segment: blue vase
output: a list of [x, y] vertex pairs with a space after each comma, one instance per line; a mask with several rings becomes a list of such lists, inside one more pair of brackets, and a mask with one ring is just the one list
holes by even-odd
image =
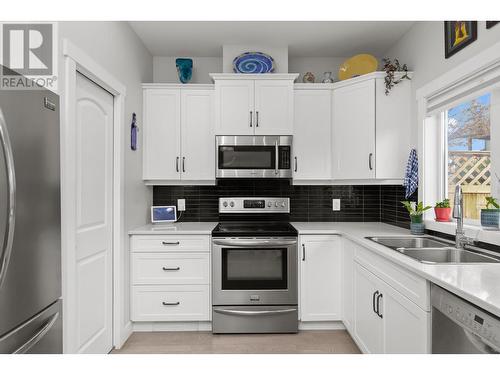
[[177, 58], [176, 61], [176, 65], [179, 78], [180, 82], [184, 83], [188, 83], [191, 80], [192, 76], [193, 60], [189, 58]]

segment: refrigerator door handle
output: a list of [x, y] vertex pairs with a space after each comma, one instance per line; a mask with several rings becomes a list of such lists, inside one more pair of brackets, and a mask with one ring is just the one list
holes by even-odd
[[27, 352], [37, 344], [50, 330], [58, 319], [60, 313], [58, 312], [53, 315], [49, 319], [29, 340], [16, 350], [12, 354], [23, 354]]
[[8, 132], [4, 116], [2, 111], [0, 108], [0, 142], [1, 142], [4, 155], [8, 184], [8, 215], [7, 226], [5, 229], [4, 241], [1, 245], [0, 262], [0, 288], [4, 282], [11, 254], [13, 241], [15, 223], [16, 201], [16, 186], [15, 173], [12, 149]]

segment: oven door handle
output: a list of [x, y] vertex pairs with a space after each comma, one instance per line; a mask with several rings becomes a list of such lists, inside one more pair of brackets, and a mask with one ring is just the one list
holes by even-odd
[[297, 240], [293, 239], [294, 240], [223, 240], [213, 239], [213, 244], [218, 245], [226, 246], [245, 247], [263, 247], [284, 246], [293, 245], [297, 244]]
[[277, 139], [275, 142], [275, 174], [278, 175], [279, 173], [279, 143]]
[[212, 310], [218, 313], [227, 315], [246, 316], [257, 316], [276, 315], [296, 312], [298, 310], [295, 308], [275, 310], [245, 310], [223, 309], [216, 309]]

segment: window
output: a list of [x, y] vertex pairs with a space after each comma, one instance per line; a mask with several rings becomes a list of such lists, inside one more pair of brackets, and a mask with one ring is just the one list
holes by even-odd
[[485, 197], [492, 195], [491, 183], [491, 155], [490, 110], [491, 94], [487, 93], [468, 101], [464, 102], [445, 111], [443, 118], [443, 133], [445, 156], [445, 182], [444, 191], [452, 206], [455, 186], [459, 184], [462, 185], [464, 205], [464, 219], [479, 220], [480, 216], [480, 210], [485, 207]]

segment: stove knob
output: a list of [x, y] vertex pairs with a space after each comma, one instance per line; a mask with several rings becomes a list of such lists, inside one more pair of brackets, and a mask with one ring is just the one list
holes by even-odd
[[278, 202], [275, 202], [275, 207], [278, 207]]
[[232, 200], [230, 203], [230, 207], [234, 207], [235, 205], [235, 204]]
[[286, 204], [285, 203], [283, 200], [281, 203], [281, 207], [283, 207], [284, 208]]
[[272, 206], [272, 202], [268, 202], [267, 204], [269, 208], [270, 207]]
[[224, 201], [223, 204], [224, 207], [227, 207], [228, 205], [227, 201]]

